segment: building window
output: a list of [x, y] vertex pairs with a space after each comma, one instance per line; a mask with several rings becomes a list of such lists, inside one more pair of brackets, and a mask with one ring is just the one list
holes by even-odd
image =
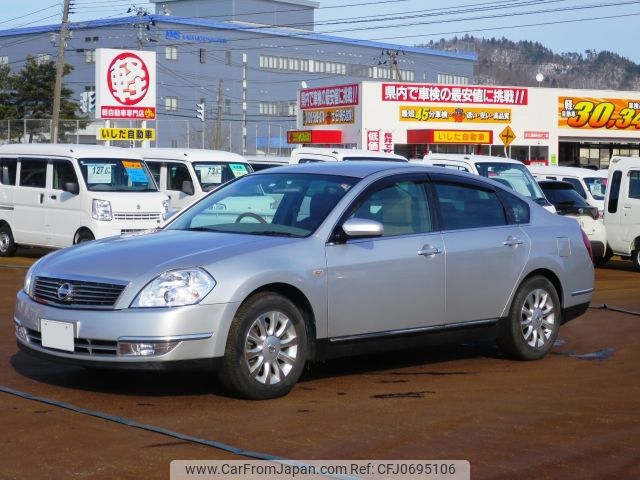
[[165, 97], [165, 110], [168, 111], [176, 111], [177, 109], [177, 97], [174, 97], [169, 96]]
[[442, 84], [457, 85], [467, 85], [469, 80], [468, 77], [464, 76], [448, 74], [443, 74], [439, 73], [437, 76], [437, 82]]
[[99, 37], [95, 36], [91, 37], [85, 37], [85, 42], [88, 43], [98, 43], [99, 39]]
[[42, 65], [47, 63], [51, 61], [51, 56], [48, 54], [41, 53], [35, 55], [35, 63], [38, 65]]
[[229, 50], [228, 49], [225, 53], [225, 65], [231, 65], [232, 59], [231, 55], [231, 51]]
[[259, 106], [259, 114], [266, 116], [295, 116], [297, 112], [297, 102], [279, 101], [281, 102], [261, 102]]
[[96, 50], [94, 49], [85, 49], [84, 52], [84, 59], [85, 63], [95, 63], [96, 61]]
[[178, 51], [177, 47], [173, 46], [166, 46], [165, 49], [165, 59], [170, 60], [174, 60], [175, 62], [178, 58]]
[[9, 57], [7, 56], [0, 56], [0, 65], [7, 65], [9, 62]]
[[229, 99], [224, 99], [223, 113], [226, 114], [230, 114], [231, 112], [231, 100]]
[[200, 48], [199, 51], [199, 62], [202, 64], [206, 63], [206, 49], [202, 48]]

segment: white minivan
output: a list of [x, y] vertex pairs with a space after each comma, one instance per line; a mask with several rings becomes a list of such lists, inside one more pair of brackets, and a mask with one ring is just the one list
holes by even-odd
[[608, 183], [605, 201], [605, 210], [604, 221], [607, 232], [607, 239], [611, 254], [615, 254], [627, 259], [631, 258], [636, 270], [640, 272], [640, 157], [629, 157], [613, 156], [610, 161]]
[[564, 181], [572, 184], [579, 195], [583, 198], [591, 205], [597, 207], [602, 216], [604, 209], [604, 203], [608, 174], [608, 170], [593, 170], [585, 168], [566, 166], [556, 166], [530, 165], [526, 167], [531, 171], [535, 178]]
[[305, 163], [331, 161], [387, 161], [408, 162], [406, 158], [400, 155], [377, 151], [373, 151], [358, 149], [331, 148], [321, 147], [299, 147], [292, 150], [290, 157], [290, 163], [294, 164]]
[[430, 152], [421, 160], [411, 160], [413, 162], [459, 170], [483, 176], [499, 182], [511, 188], [522, 195], [530, 198], [550, 212], [555, 213], [556, 209], [547, 199], [531, 173], [523, 163], [516, 160], [500, 157], [482, 155], [464, 154], [438, 153]]
[[201, 149], [167, 148], [134, 148], [132, 150], [143, 157], [149, 168], [161, 191], [169, 196], [172, 210], [179, 210], [203, 196], [207, 192], [232, 179], [251, 173], [253, 169], [247, 160], [241, 155], [225, 151]]
[[167, 195], [160, 193], [142, 157], [128, 150], [116, 147], [62, 144], [9, 144], [0, 146], [0, 256], [13, 256], [18, 245], [59, 248], [94, 239], [157, 228], [165, 219], [168, 212], [169, 202]]

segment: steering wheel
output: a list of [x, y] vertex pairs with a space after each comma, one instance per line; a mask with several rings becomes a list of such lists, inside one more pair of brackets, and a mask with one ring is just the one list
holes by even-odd
[[261, 216], [258, 214], [251, 212], [245, 212], [241, 214], [236, 218], [235, 223], [240, 223], [242, 219], [246, 217], [255, 219], [257, 220], [261, 223], [267, 223], [266, 219]]

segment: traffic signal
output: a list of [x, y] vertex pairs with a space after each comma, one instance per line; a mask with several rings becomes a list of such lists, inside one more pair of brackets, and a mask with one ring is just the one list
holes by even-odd
[[79, 110], [83, 113], [87, 113], [88, 111], [88, 92], [85, 91], [80, 94], [80, 101]]
[[88, 93], [88, 97], [87, 106], [88, 112], [94, 112], [96, 107], [96, 92], [94, 91], [89, 91], [91, 92], [86, 92]]
[[205, 110], [205, 104], [203, 103], [197, 103], [196, 106], [196, 117], [200, 119], [200, 120], [204, 122], [205, 120], [205, 113], [204, 108]]

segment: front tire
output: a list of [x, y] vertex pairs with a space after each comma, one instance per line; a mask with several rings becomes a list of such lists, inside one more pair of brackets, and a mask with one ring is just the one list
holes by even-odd
[[508, 318], [503, 320], [499, 326], [498, 345], [511, 357], [522, 360], [535, 360], [543, 358], [551, 349], [557, 337], [561, 322], [561, 308], [559, 298], [554, 286], [547, 278], [540, 276], [534, 276], [524, 281], [517, 291], [510, 309]]
[[17, 249], [11, 229], [8, 225], [2, 225], [0, 228], [0, 257], [11, 257], [15, 255]]
[[245, 398], [258, 400], [274, 398], [286, 395], [297, 381], [302, 373], [307, 354], [307, 331], [302, 312], [288, 299], [272, 292], [262, 292], [250, 298], [239, 308], [229, 330], [223, 364], [219, 376], [221, 383], [231, 392]]

